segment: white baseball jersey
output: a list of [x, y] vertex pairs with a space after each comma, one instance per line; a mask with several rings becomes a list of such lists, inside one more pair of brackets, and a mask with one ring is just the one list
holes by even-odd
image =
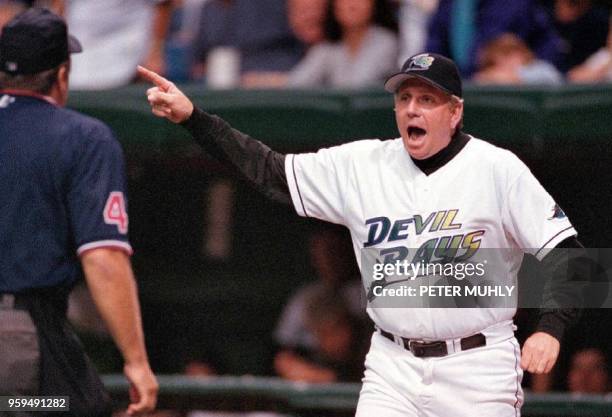
[[[464, 148], [447, 163], [428, 176], [413, 163], [400, 138], [394, 140], [363, 140], [306, 154], [288, 155], [285, 162], [286, 173], [293, 204], [298, 214], [344, 225], [350, 230], [356, 257], [361, 266], [360, 250], [365, 247], [384, 248], [418, 248], [425, 244], [436, 246], [454, 240], [460, 247], [487, 248], [515, 248], [511, 255], [500, 258], [510, 278], [516, 279], [524, 251], [541, 259], [561, 241], [577, 233], [566, 216], [555, 215], [558, 206], [525, 165], [513, 153], [472, 137]], [[494, 309], [414, 308], [369, 308], [367, 313], [380, 328], [403, 337], [430, 340], [448, 339], [469, 336], [492, 326], [510, 322], [517, 308]]]

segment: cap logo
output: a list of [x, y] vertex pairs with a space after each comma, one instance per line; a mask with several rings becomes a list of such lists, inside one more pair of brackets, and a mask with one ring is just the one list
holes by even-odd
[[407, 70], [425, 70], [429, 69], [433, 62], [434, 62], [435, 58], [427, 54], [422, 54], [414, 57], [410, 62]]
[[17, 63], [16, 62], [8, 61], [5, 63], [5, 67], [8, 72], [13, 72], [17, 71], [18, 67]]

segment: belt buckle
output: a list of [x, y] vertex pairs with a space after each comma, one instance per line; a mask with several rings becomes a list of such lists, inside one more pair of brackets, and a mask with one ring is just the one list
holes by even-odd
[[414, 356], [419, 357], [420, 357], [424, 356], [425, 352], [425, 348], [428, 343], [424, 341], [420, 340], [412, 340], [412, 339], [407, 341], [407, 349], [411, 352], [412, 352]]
[[419, 340], [407, 340], [408, 349], [417, 357], [440, 357], [448, 355], [448, 349], [445, 341], [441, 341], [431, 342], [427, 342]]

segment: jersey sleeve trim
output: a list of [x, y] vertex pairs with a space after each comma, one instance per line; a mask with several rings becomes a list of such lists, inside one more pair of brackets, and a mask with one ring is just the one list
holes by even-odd
[[553, 249], [561, 242], [569, 237], [577, 235], [577, 232], [572, 225], [568, 227], [560, 231], [551, 238], [536, 252], [534, 256], [540, 261]]
[[102, 240], [100, 241], [91, 242], [81, 245], [77, 250], [77, 255], [80, 256], [85, 252], [94, 249], [102, 248], [106, 247], [117, 248], [125, 252], [131, 256], [133, 253], [133, 249], [129, 243], [117, 240]]
[[297, 214], [303, 217], [310, 217], [307, 212], [305, 207], [298, 183], [297, 178], [295, 167], [295, 155], [289, 154], [285, 160], [285, 168], [289, 189], [291, 196], [292, 201]]

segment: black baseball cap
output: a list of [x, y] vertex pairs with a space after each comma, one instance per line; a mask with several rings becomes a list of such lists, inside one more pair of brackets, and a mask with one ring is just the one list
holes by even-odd
[[400, 72], [393, 75], [385, 82], [385, 90], [394, 94], [402, 84], [408, 79], [413, 78], [417, 78], [422, 80], [445, 92], [460, 98], [462, 97], [462, 83], [457, 66], [452, 60], [444, 56], [433, 53], [420, 53], [409, 58], [403, 65]]
[[77, 53], [83, 51], [80, 42], [68, 33], [65, 21], [59, 16], [46, 9], [38, 8], [31, 8], [15, 17], [4, 26], [0, 35], [0, 71], [12, 74], [33, 74], [53, 68], [57, 66], [68, 59], [70, 53]]

